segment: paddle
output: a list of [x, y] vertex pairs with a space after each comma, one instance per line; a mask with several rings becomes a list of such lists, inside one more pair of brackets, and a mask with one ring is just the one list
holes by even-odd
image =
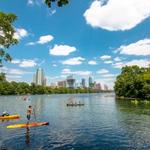
[[38, 121], [36, 119], [36, 115], [34, 107], [33, 109], [34, 117], [35, 121]]

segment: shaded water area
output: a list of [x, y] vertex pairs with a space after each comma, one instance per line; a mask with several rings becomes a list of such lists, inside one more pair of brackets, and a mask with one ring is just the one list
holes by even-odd
[[[116, 100], [114, 93], [104, 93], [102, 94], [74, 94], [74, 99], [76, 102], [80, 101], [84, 103], [84, 106], [71, 107], [67, 107], [66, 104], [68, 100], [72, 95], [67, 94], [65, 95], [49, 95], [31, 96], [31, 102], [27, 102], [23, 100], [22, 96], [0, 96], [0, 112], [6, 110], [14, 114], [18, 112], [21, 116], [21, 120], [15, 120], [7, 122], [0, 122], [0, 145], [1, 149], [16, 150], [75, 150], [113, 150], [111, 149], [118, 150], [134, 149], [139, 150], [150, 150], [150, 103], [134, 103], [130, 101], [120, 100]], [[40, 122], [47, 121], [51, 124], [48, 126], [43, 126], [34, 128], [30, 128], [30, 130], [24, 129], [6, 129], [7, 125], [19, 123], [26, 123], [26, 112], [27, 106], [31, 103], [35, 110], [36, 118], [32, 116], [32, 121], [36, 121]]]

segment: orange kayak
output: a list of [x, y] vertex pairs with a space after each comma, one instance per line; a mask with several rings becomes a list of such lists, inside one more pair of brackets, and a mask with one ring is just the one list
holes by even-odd
[[17, 128], [24, 128], [35, 127], [42, 126], [49, 125], [49, 122], [32, 122], [34, 123], [24, 124], [16, 124], [7, 126], [7, 128], [12, 128], [10, 129]]
[[18, 115], [11, 115], [7, 116], [0, 116], [0, 120], [8, 120], [15, 119], [19, 119], [21, 117]]

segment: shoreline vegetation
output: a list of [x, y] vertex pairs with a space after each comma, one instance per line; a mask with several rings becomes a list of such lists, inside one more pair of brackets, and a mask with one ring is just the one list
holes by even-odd
[[141, 67], [141, 68], [137, 66], [126, 66], [122, 68], [121, 73], [121, 74], [117, 76], [114, 88], [116, 94], [116, 98], [122, 99], [139, 100], [150, 100], [150, 66], [149, 68], [145, 68]]
[[6, 79], [5, 73], [0, 73], [0, 95], [25, 95], [30, 94], [34, 95], [41, 94], [68, 94], [87, 93], [96, 93], [113, 92], [115, 91], [116, 97], [117, 99], [132, 100], [136, 100], [134, 101], [141, 100], [150, 100], [150, 68], [146, 68], [135, 66], [126, 66], [122, 68], [121, 74], [117, 76], [114, 88], [114, 91], [112, 90], [106, 90], [108, 91], [102, 90], [98, 90], [90, 88], [77, 88], [73, 89], [62, 87], [56, 87], [44, 86], [36, 85], [33, 83], [29, 84], [24, 82], [14, 82], [16, 81], [8, 82]]
[[6, 81], [6, 78], [4, 73], [0, 73], [0, 95], [25, 95], [30, 94], [34, 95], [39, 94], [67, 94], [84, 93], [95, 93], [110, 92], [114, 92], [111, 90], [106, 90], [108, 91], [103, 90], [99, 90], [88, 88], [80, 88], [72, 89], [61, 87], [56, 87], [44, 86], [36, 85], [33, 83], [32, 82], [30, 86], [28, 83], [22, 82], [16, 82], [14, 81], [10, 82]]

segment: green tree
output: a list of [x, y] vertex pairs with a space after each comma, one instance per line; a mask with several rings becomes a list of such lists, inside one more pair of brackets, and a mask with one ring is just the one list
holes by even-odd
[[69, 3], [69, 0], [45, 0], [45, 4], [50, 8], [53, 2], [56, 2], [58, 7], [63, 7], [61, 6], [65, 5]]
[[146, 99], [150, 99], [150, 94], [149, 96], [150, 90], [150, 69], [148, 68], [141, 68], [137, 66], [125, 66], [127, 67], [123, 67], [121, 73], [117, 78], [115, 84], [115, 89], [116, 95], [120, 97], [120, 96], [134, 98]]
[[11, 45], [17, 44], [18, 41], [14, 37], [15, 30], [13, 26], [13, 22], [17, 19], [16, 15], [11, 13], [6, 13], [0, 12], [0, 66], [2, 66], [3, 61], [11, 61], [12, 59], [10, 55], [9, 55], [7, 51]]
[[0, 82], [5, 81], [6, 81], [6, 78], [5, 73], [0, 73]]

